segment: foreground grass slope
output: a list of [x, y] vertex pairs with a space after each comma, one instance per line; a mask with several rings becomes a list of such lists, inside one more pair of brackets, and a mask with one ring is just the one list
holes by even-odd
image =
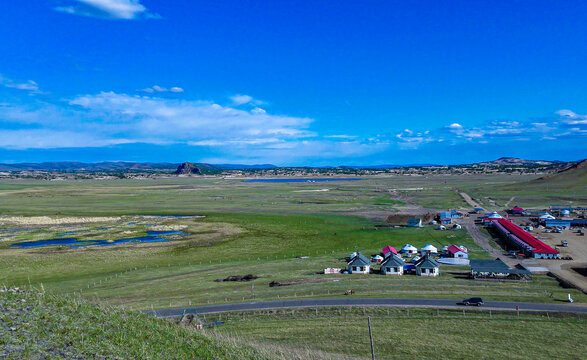
[[429, 358], [458, 359], [466, 358], [551, 359], [581, 359], [586, 350], [587, 330], [585, 319], [582, 315], [563, 314], [523, 313], [518, 317], [514, 312], [494, 312], [490, 314], [487, 310], [467, 309], [465, 317], [458, 311], [426, 309], [354, 308], [287, 309], [259, 312], [209, 315], [201, 320], [210, 324], [220, 320], [223, 324], [210, 329], [196, 330], [179, 326], [173, 321], [154, 318], [143, 314], [88, 302], [78, 297], [49, 295], [37, 292], [0, 292], [0, 357], [10, 359], [275, 359], [368, 359], [370, 350], [366, 317], [371, 315], [377, 359]]
[[0, 294], [0, 358], [13, 359], [162, 359], [259, 359], [280, 358], [276, 352], [275, 356], [267, 356], [247, 345], [235, 346], [213, 337], [191, 331], [172, 323], [154, 318], [138, 313], [125, 312], [111, 307], [99, 306], [74, 297], [59, 297], [37, 293], [17, 293], [5, 292]]

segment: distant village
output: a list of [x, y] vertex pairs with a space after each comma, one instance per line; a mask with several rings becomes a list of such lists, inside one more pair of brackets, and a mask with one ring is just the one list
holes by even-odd
[[[567, 241], [563, 241], [557, 246], [551, 246], [541, 240], [539, 235], [532, 234], [533, 231], [541, 231], [545, 233], [558, 233], [573, 231], [578, 236], [584, 236], [584, 230], [587, 225], [586, 213], [587, 207], [551, 205], [549, 209], [537, 210], [529, 210], [516, 206], [501, 214], [497, 212], [486, 213], [481, 207], [465, 214], [454, 209], [439, 213], [434, 220], [430, 220], [427, 225], [432, 226], [439, 231], [451, 229], [458, 230], [463, 227], [456, 221], [461, 218], [474, 216], [476, 225], [486, 227], [500, 242], [507, 255], [517, 259], [556, 259], [572, 260], [569, 256], [562, 257], [558, 247], [568, 247]], [[547, 270], [542, 267], [531, 266], [532, 261], [523, 262], [515, 267], [511, 267], [499, 258], [494, 260], [469, 259], [469, 251], [465, 246], [454, 244], [446, 245], [439, 249], [431, 244], [427, 244], [419, 249], [411, 244], [406, 244], [398, 250], [390, 245], [383, 247], [379, 254], [365, 255], [358, 250], [348, 256], [346, 268], [324, 268], [324, 274], [342, 273], [347, 274], [375, 274], [400, 276], [406, 274], [439, 277], [441, 265], [470, 265], [470, 278], [480, 280], [529, 280], [532, 273]], [[407, 227], [423, 227], [422, 218], [411, 218], [403, 225]]]

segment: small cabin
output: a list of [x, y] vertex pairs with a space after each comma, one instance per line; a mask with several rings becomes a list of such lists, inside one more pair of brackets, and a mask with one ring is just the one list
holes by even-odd
[[455, 245], [452, 245], [447, 248], [447, 255], [454, 258], [462, 258], [467, 259], [468, 257], [468, 253], [461, 248]]
[[444, 225], [451, 224], [452, 220], [451, 213], [449, 212], [441, 212], [439, 217], [440, 223]]
[[421, 258], [415, 263], [416, 270], [416, 274], [420, 276], [438, 276], [440, 272], [439, 271], [440, 264], [436, 261], [427, 255], [426, 255]]
[[398, 256], [392, 254], [385, 259], [381, 264], [381, 274], [388, 275], [403, 275], [405, 262]]
[[368, 274], [370, 271], [371, 261], [366, 257], [358, 252], [357, 252], [355, 256], [349, 261], [348, 266], [348, 272], [351, 274], [359, 273], [364, 274]]

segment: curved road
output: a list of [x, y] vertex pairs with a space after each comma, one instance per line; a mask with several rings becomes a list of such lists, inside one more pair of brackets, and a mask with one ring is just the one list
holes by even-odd
[[[344, 306], [381, 306], [414, 307], [453, 308], [463, 308], [456, 300], [440, 299], [414, 299], [392, 298], [357, 298], [350, 297], [346, 298], [306, 299], [295, 300], [267, 301], [221, 304], [196, 307], [165, 309], [150, 311], [145, 311], [145, 313], [159, 317], [174, 317], [190, 312], [197, 312], [201, 314], [237, 311], [245, 311], [284, 308]], [[566, 304], [551, 304], [515, 302], [505, 302], [489, 301], [482, 307], [499, 310], [515, 310], [515, 306], [519, 306], [519, 310], [526, 311], [541, 311], [587, 313], [587, 306]]]

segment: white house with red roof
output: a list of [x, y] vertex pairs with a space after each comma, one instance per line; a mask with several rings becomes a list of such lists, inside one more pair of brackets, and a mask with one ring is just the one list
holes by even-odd
[[467, 259], [468, 257], [468, 252], [463, 249], [455, 245], [450, 245], [447, 249], [447, 255], [454, 258], [462, 258]]

